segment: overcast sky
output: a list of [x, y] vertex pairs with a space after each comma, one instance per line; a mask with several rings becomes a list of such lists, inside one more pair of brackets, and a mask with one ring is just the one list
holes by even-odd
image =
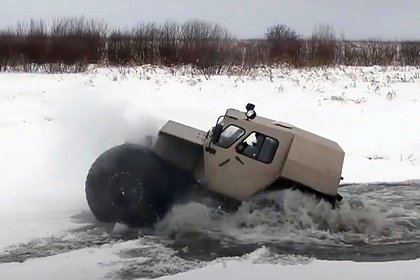
[[48, 19], [65, 16], [85, 16], [104, 20], [112, 26], [125, 27], [134, 25], [140, 22], [162, 22], [166, 20], [182, 21], [193, 18], [205, 19], [219, 23], [239, 38], [255, 38], [262, 37], [268, 26], [277, 23], [285, 24], [295, 29], [299, 34], [308, 35], [312, 32], [314, 24], [330, 24], [334, 26], [337, 36], [344, 34], [345, 38], [356, 39], [420, 39], [420, 0], [65, 0], [0, 0], [0, 27], [14, 25], [17, 21], [32, 18], [43, 18]]

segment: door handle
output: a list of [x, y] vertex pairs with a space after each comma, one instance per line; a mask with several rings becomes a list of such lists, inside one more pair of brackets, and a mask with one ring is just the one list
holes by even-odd
[[231, 160], [229, 159], [228, 159], [224, 161], [219, 164], [219, 168], [220, 167], [226, 164]]
[[243, 166], [244, 164], [244, 162], [237, 156], [235, 156], [235, 159], [241, 163]]

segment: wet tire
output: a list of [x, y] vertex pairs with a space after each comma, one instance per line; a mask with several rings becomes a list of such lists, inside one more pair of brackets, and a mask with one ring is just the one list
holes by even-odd
[[105, 222], [119, 222], [134, 226], [150, 226], [166, 213], [171, 205], [173, 195], [171, 194], [170, 181], [165, 165], [162, 161], [153, 151], [138, 145], [130, 144], [124, 144], [119, 146], [114, 147], [100, 155], [89, 170], [86, 181], [86, 196], [88, 204], [92, 212], [98, 221]]

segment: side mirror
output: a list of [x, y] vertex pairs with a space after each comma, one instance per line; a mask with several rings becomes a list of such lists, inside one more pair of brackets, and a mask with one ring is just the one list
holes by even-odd
[[223, 126], [220, 124], [215, 124], [217, 125], [213, 128], [212, 139], [212, 143], [215, 144], [219, 141], [221, 134], [223, 130]]

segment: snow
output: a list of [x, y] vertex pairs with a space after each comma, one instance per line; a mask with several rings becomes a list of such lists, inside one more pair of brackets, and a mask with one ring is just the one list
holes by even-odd
[[[94, 249], [89, 248], [62, 254], [52, 257], [47, 257], [38, 259], [28, 260], [24, 265], [17, 263], [1, 264], [0, 269], [1, 275], [5, 276], [5, 279], [63, 279], [104, 279], [107, 274], [111, 272], [111, 269], [116, 268], [110, 266], [109, 263], [116, 262], [118, 261], [119, 257], [113, 253], [113, 249], [109, 245]], [[94, 267], [100, 267], [100, 269], [91, 269]]]
[[292, 278], [297, 280], [306, 279], [340, 279], [344, 280], [363, 279], [376, 279], [376, 278], [393, 280], [403, 273], [404, 275], [403, 279], [417, 279], [420, 270], [419, 261], [395, 262], [391, 264], [387, 263], [358, 263], [342, 261], [343, 262], [325, 261], [315, 261], [308, 264], [281, 265], [263, 264], [256, 264], [239, 261], [231, 261], [229, 262], [215, 265], [177, 275], [162, 277], [161, 280], [178, 279], [201, 279], [206, 280], [231, 278], [236, 279], [252, 280], [259, 279], [271, 279]]
[[[391, 263], [357, 263], [345, 261], [340, 262], [330, 261], [311, 261], [303, 263], [286, 263], [281, 265], [263, 264], [254, 261], [252, 256], [245, 259], [234, 259], [215, 262], [203, 268], [192, 270], [184, 273], [158, 278], [163, 280], [176, 279], [224, 279], [228, 277], [234, 279], [276, 279], [284, 277], [292, 277], [297, 280], [304, 279], [335, 279], [339, 278], [344, 280], [376, 278], [393, 280], [398, 276], [404, 275], [402, 279], [417, 279], [420, 268], [420, 261], [399, 261]], [[108, 245], [95, 249], [82, 249], [76, 252], [65, 253], [57, 256], [27, 261], [23, 270], [22, 265], [17, 263], [5, 264], [0, 267], [0, 271], [6, 271], [9, 279], [43, 279], [47, 280], [62, 279], [102, 279], [112, 276], [112, 270], [122, 266], [118, 262], [118, 256], [114, 254], [113, 249]], [[99, 266], [101, 269], [91, 269]]]
[[[412, 180], [420, 178], [420, 69], [407, 67], [350, 67], [299, 69], [272, 69], [271, 73], [265, 69], [255, 69], [247, 76], [215, 76], [208, 79], [186, 68], [174, 69], [146, 66], [135, 68], [90, 68], [88, 72], [79, 74], [0, 73], [0, 202], [1, 206], [0, 250], [8, 246], [46, 236], [58, 235], [79, 226], [72, 217], [88, 209], [84, 196], [84, 180], [90, 165], [101, 152], [124, 141], [141, 142], [146, 135], [155, 133], [166, 120], [171, 119], [205, 130], [213, 126], [217, 117], [229, 107], [243, 109], [247, 102], [255, 103], [257, 114], [284, 121], [337, 141], [346, 153], [343, 173], [344, 183]], [[403, 279], [415, 279], [420, 269], [419, 260], [384, 263], [359, 263], [310, 260], [307, 264], [285, 265], [255, 264], [247, 260], [232, 259], [210, 264], [203, 268], [163, 278], [176, 279], [231, 277], [272, 279], [282, 277], [304, 279], [310, 274], [325, 279], [363, 277], [376, 277], [379, 270], [381, 279], [394, 279], [403, 273]], [[19, 263], [0, 264], [0, 275], [6, 275], [5, 279], [57, 279], [58, 272], [61, 279], [99, 279], [120, 265], [121, 258], [114, 253], [122, 244], [110, 244], [95, 248], [82, 249]]]

